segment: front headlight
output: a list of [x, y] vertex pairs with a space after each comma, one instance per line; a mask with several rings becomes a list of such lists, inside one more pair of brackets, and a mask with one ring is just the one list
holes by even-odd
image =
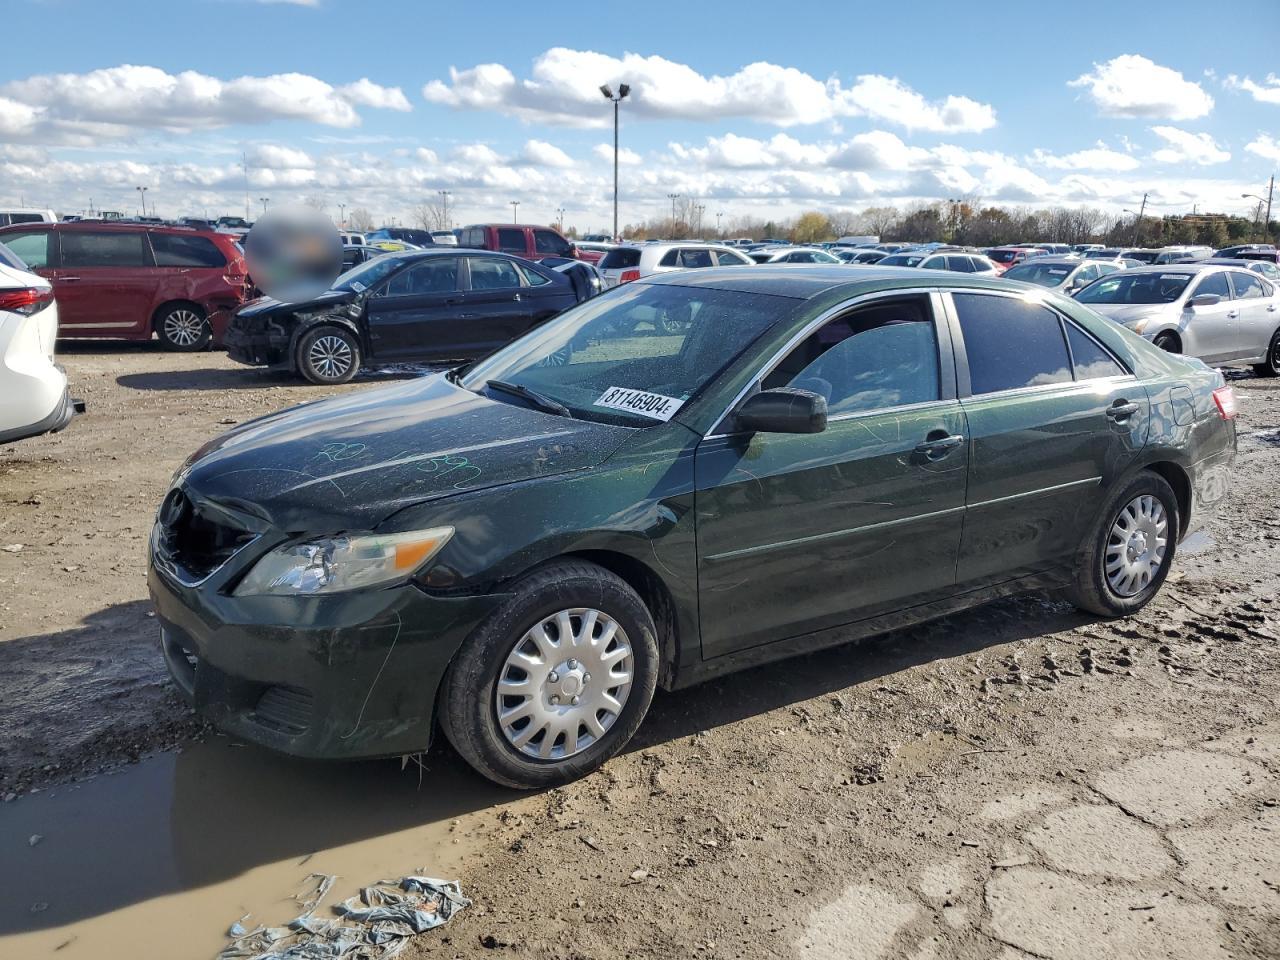
[[407, 578], [420, 569], [443, 548], [454, 533], [454, 527], [440, 527], [426, 530], [381, 535], [375, 534], [325, 538], [279, 547], [260, 559], [233, 592], [238, 596], [272, 595], [285, 596], [328, 594], [378, 586]]
[[1153, 317], [1142, 317], [1132, 324], [1131, 329], [1140, 336], [1152, 321]]

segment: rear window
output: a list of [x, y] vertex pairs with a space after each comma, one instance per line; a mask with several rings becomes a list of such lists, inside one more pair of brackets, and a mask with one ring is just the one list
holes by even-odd
[[11, 214], [0, 214], [0, 225], [8, 225], [41, 222], [45, 222], [43, 217], [39, 214], [21, 213], [13, 213]]
[[61, 233], [62, 266], [70, 268], [81, 267], [140, 267], [149, 265], [142, 232], [121, 232], [101, 233], [70, 230]]
[[226, 259], [213, 242], [205, 237], [158, 233], [153, 233], [150, 238], [157, 266], [221, 268], [226, 265]]
[[986, 255], [992, 260], [998, 263], [1004, 264], [1013, 262], [1021, 251], [1003, 250], [992, 250]]
[[499, 251], [521, 254], [526, 253], [526, 244], [524, 231], [520, 229], [507, 229], [497, 229], [498, 241], [498, 247]]
[[621, 269], [639, 267], [642, 252], [638, 249], [630, 247], [620, 248], [611, 249], [604, 255], [599, 264], [599, 269]]

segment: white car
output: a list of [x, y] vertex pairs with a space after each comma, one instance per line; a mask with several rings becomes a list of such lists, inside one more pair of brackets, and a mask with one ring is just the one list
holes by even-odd
[[754, 264], [748, 256], [725, 245], [694, 242], [663, 242], [621, 245], [607, 252], [597, 265], [607, 287], [614, 287], [652, 274], [679, 270], [729, 266], [749, 266]]
[[439, 231], [431, 231], [431, 236], [435, 244], [447, 246], [458, 246], [458, 238], [451, 230], [441, 230]]
[[1077, 301], [1135, 332], [1165, 350], [1198, 358], [1212, 365], [1251, 366], [1259, 376], [1280, 376], [1280, 289], [1256, 273], [1230, 267], [1194, 263], [1126, 269], [1098, 279], [1075, 295]]
[[52, 223], [58, 220], [56, 214], [51, 209], [29, 208], [11, 208], [9, 209], [0, 209], [0, 226], [6, 226], [15, 224], [36, 223]]
[[51, 284], [43, 278], [29, 272], [20, 260], [0, 243], [0, 443], [6, 443], [61, 429], [72, 419], [76, 407], [69, 395], [66, 375], [54, 362], [58, 315]]
[[914, 251], [890, 255], [878, 261], [878, 266], [910, 267], [924, 269], [948, 270], [954, 272], [969, 273], [994, 278], [1000, 275], [998, 265], [987, 257], [977, 254], [951, 252], [936, 254], [929, 254], [925, 252]]
[[766, 263], [775, 264], [779, 263], [836, 264], [842, 263], [841, 259], [821, 249], [808, 247], [780, 247], [774, 246], [753, 251], [749, 255], [755, 262], [761, 264]]

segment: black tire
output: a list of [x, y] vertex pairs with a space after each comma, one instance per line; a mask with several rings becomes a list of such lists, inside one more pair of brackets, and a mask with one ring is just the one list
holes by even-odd
[[154, 328], [165, 350], [179, 352], [198, 352], [208, 348], [212, 339], [212, 329], [205, 313], [198, 305], [191, 303], [166, 304], [157, 313], [154, 320]]
[[299, 340], [296, 358], [297, 370], [310, 382], [323, 385], [341, 384], [350, 381], [360, 369], [361, 363], [360, 345], [354, 334], [346, 328], [334, 325], [324, 325], [309, 331]]
[[[659, 658], [656, 630], [650, 612], [635, 591], [617, 576], [594, 564], [580, 561], [558, 561], [536, 569], [512, 587], [504, 604], [468, 637], [451, 664], [442, 686], [439, 704], [441, 728], [458, 753], [481, 775], [503, 786], [521, 789], [538, 789], [564, 784], [589, 774], [615, 755], [631, 738], [647, 713], [656, 686]], [[543, 760], [527, 756], [508, 740], [498, 721], [497, 684], [513, 652], [525, 642], [525, 634], [545, 619], [575, 608], [592, 608], [613, 619], [624, 632], [631, 649], [631, 687], [621, 709], [603, 735], [577, 753], [558, 759]], [[532, 696], [542, 698], [546, 687], [537, 687]]]
[[1253, 370], [1258, 377], [1273, 377], [1280, 376], [1280, 329], [1273, 334], [1268, 346], [1267, 357], [1263, 363], [1253, 365]]
[[1181, 354], [1181, 344], [1178, 339], [1173, 333], [1165, 332], [1156, 336], [1152, 342], [1155, 346], [1169, 353], [1177, 354]]
[[[1112, 618], [1127, 616], [1141, 609], [1156, 595], [1166, 578], [1174, 558], [1181, 525], [1181, 519], [1177, 499], [1170, 485], [1161, 476], [1149, 471], [1142, 471], [1115, 490], [1108, 499], [1083, 546], [1075, 581], [1067, 591], [1068, 598], [1080, 609], [1104, 617]], [[1121, 540], [1112, 541], [1112, 533], [1123, 511], [1131, 504], [1143, 497], [1155, 498], [1164, 510], [1167, 525], [1165, 552], [1158, 568], [1146, 583], [1134, 593], [1116, 590], [1106, 574], [1106, 556], [1109, 546], [1114, 550]]]

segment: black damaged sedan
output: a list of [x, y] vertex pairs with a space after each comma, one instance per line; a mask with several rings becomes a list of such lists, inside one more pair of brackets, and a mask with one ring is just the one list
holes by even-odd
[[288, 304], [265, 296], [246, 304], [235, 313], [224, 338], [230, 359], [243, 363], [298, 373], [315, 384], [335, 384], [349, 381], [366, 362], [393, 363], [475, 358], [491, 352], [591, 295], [579, 279], [507, 254], [450, 248], [390, 253], [361, 264], [338, 277], [331, 289], [310, 301]]
[[1069, 298], [1015, 283], [937, 270], [757, 265], [662, 274], [618, 287], [569, 310], [471, 367], [314, 403], [243, 424], [206, 445], [178, 470], [151, 532], [149, 583], [171, 676], [200, 713], [226, 731], [291, 754], [332, 758], [406, 754], [426, 749], [438, 729], [485, 777], [520, 788], [558, 784], [593, 770], [624, 746], [641, 723], [657, 687], [676, 689], [718, 674], [882, 632], [1030, 588], [1060, 589], [1082, 609], [1110, 618], [1138, 611], [1160, 591], [1180, 542], [1226, 495], [1235, 448], [1235, 395], [1215, 369], [1163, 351]]

